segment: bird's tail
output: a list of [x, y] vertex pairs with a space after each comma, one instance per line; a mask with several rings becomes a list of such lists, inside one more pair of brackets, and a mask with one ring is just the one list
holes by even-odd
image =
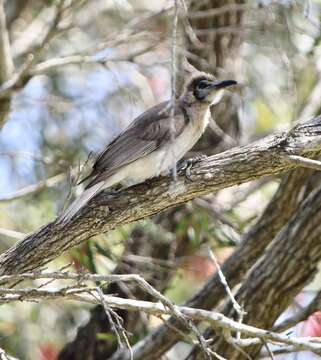
[[69, 221], [73, 216], [75, 216], [78, 211], [103, 188], [104, 184], [104, 182], [100, 182], [87, 189], [73, 202], [63, 212], [59, 217], [58, 220], [61, 222], [65, 223]]

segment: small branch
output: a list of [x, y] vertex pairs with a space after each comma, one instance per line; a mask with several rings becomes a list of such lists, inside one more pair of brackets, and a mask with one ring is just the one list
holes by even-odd
[[4, 302], [13, 301], [26, 301], [51, 300], [61, 298], [85, 302], [93, 304], [101, 304], [100, 296], [103, 296], [104, 301], [108, 307], [123, 309], [130, 311], [142, 311], [148, 314], [157, 316], [166, 315], [172, 315], [174, 310], [175, 313], [180, 313], [189, 318], [194, 320], [208, 322], [215, 328], [219, 330], [225, 330], [229, 332], [240, 332], [245, 335], [255, 339], [247, 343], [247, 345], [263, 341], [276, 344], [289, 345], [298, 350], [306, 350], [314, 352], [316, 354], [321, 355], [321, 343], [319, 338], [307, 337], [301, 337], [289, 338], [288, 336], [257, 328], [249, 325], [241, 324], [228, 318], [221, 313], [181, 306], [174, 305], [172, 310], [163, 304], [137, 300], [127, 299], [106, 295], [98, 294], [96, 288], [71, 288], [53, 289], [48, 290], [40, 289], [10, 289], [0, 288], [0, 301]]
[[1, 198], [0, 199], [0, 203], [3, 202], [8, 202], [19, 199], [26, 196], [37, 193], [41, 191], [45, 188], [50, 188], [55, 186], [66, 179], [67, 178], [66, 174], [62, 173], [61, 173], [45, 180], [42, 180], [35, 184], [29, 185], [19, 190], [12, 194], [7, 195]]
[[2, 228], [0, 228], [0, 235], [1, 235], [18, 240], [22, 240], [27, 235], [24, 233], [18, 232], [13, 230]]
[[[6, 20], [4, 8], [4, 0], [0, 0], [0, 87], [7, 81], [10, 79], [14, 71], [14, 65], [10, 46], [9, 37], [6, 24]], [[11, 100], [8, 98], [0, 101], [0, 129], [5, 121], [9, 112]]]
[[229, 286], [225, 277], [217, 260], [213, 252], [210, 247], [208, 247], [208, 251], [211, 259], [214, 263], [216, 268], [216, 270], [220, 278], [221, 282], [224, 287], [226, 292], [230, 299], [236, 312], [239, 316], [241, 318], [245, 314], [243, 308], [239, 305], [234, 296]]
[[[177, 35], [178, 19], [179, 11], [178, 0], [174, 0], [174, 11], [172, 29], [171, 55], [171, 91], [170, 112], [170, 116], [171, 120], [170, 127], [170, 137], [171, 137], [170, 141], [172, 142], [174, 141], [175, 125], [175, 121], [174, 117], [175, 107], [174, 105], [176, 100], [176, 83], [177, 71], [176, 67], [177, 57]], [[177, 168], [176, 163], [173, 166], [173, 178], [176, 183], [177, 180]], [[166, 150], [169, 151], [171, 150]]]
[[99, 296], [99, 298], [102, 304], [109, 322], [112, 330], [116, 336], [117, 338], [118, 344], [120, 345], [120, 349], [124, 347], [123, 342], [124, 340], [125, 345], [129, 351], [130, 353], [130, 359], [133, 360], [133, 355], [129, 340], [128, 339], [126, 332], [122, 325], [123, 320], [115, 311], [110, 308], [105, 300], [104, 295], [100, 287], [97, 287], [97, 291]]
[[310, 93], [309, 97], [306, 104], [305, 105], [301, 111], [299, 117], [296, 123], [300, 123], [306, 121], [317, 114], [321, 107], [321, 99], [320, 95], [321, 89], [321, 75], [319, 75], [319, 78], [316, 84]]
[[290, 160], [290, 162], [297, 165], [301, 167], [308, 168], [316, 170], [321, 171], [321, 161], [316, 160], [307, 158], [301, 156], [293, 155], [288, 155], [285, 157]]
[[17, 358], [10, 356], [1, 348], [0, 349], [0, 360], [18, 360]]

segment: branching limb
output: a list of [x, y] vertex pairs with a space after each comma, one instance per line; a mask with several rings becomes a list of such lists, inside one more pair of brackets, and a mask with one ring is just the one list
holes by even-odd
[[67, 176], [63, 173], [61, 173], [50, 178], [43, 180], [42, 180], [35, 184], [29, 185], [17, 191], [16, 192], [0, 198], [0, 203], [3, 202], [8, 202], [19, 199], [26, 196], [37, 193], [44, 189], [44, 188], [48, 188], [56, 186], [57, 184], [65, 180]]
[[[300, 194], [302, 194], [305, 187], [307, 177], [310, 175], [310, 170], [300, 169], [290, 173], [283, 177], [282, 181], [277, 191], [268, 205], [255, 224], [243, 235], [241, 244], [230, 257], [226, 260], [222, 266], [222, 271], [227, 280], [230, 287], [232, 288], [242, 281], [248, 271], [262, 254], [266, 251], [267, 246], [281, 229], [289, 220], [302, 198]], [[173, 331], [166, 325], [161, 325], [137, 344], [133, 345], [136, 352], [136, 359], [158, 359], [180, 339], [180, 335], [177, 331]], [[226, 295], [226, 291], [221, 285], [221, 280], [217, 272], [204, 284], [203, 288], [199, 291], [186, 302], [187, 306], [207, 309], [211, 309], [219, 304], [219, 303]], [[173, 319], [169, 319], [167, 323], [176, 328], [180, 326]], [[267, 227], [269, 231], [264, 231]], [[183, 332], [183, 328], [178, 329]]]
[[183, 314], [188, 318], [209, 323], [216, 329], [228, 332], [241, 332], [243, 335], [253, 339], [247, 342], [245, 340], [237, 342], [239, 346], [248, 346], [263, 340], [273, 344], [289, 345], [298, 350], [308, 350], [321, 355], [321, 343], [319, 338], [307, 337], [292, 337], [261, 329], [232, 320], [220, 313], [213, 311], [209, 311], [187, 307], [174, 305], [173, 310], [163, 304], [131, 299], [126, 299], [97, 293], [97, 288], [75, 287], [67, 287], [59, 289], [12, 289], [0, 288], [0, 301], [5, 302], [10, 301], [28, 301], [51, 300], [60, 298], [85, 302], [93, 304], [101, 304], [101, 296], [108, 307], [123, 309], [130, 311], [142, 311], [148, 314], [157, 316], [164, 315], [172, 315], [174, 311]]
[[201, 161], [192, 168], [190, 178], [194, 181], [188, 181], [183, 174], [179, 174], [174, 188], [171, 177], [161, 177], [115, 193], [102, 192], [86, 205], [80, 213], [66, 225], [61, 224], [57, 220], [50, 223], [16, 244], [0, 256], [0, 275], [8, 274], [26, 271], [38, 268], [61, 254], [68, 249], [97, 234], [111, 230], [117, 226], [150, 216], [170, 207], [186, 202], [200, 196], [234, 185], [239, 184], [268, 175], [280, 173], [297, 167], [297, 165], [289, 162], [283, 155], [288, 152], [305, 157], [314, 156], [321, 153], [321, 116], [307, 123], [300, 125], [288, 132], [277, 133], [252, 144], [234, 148]]

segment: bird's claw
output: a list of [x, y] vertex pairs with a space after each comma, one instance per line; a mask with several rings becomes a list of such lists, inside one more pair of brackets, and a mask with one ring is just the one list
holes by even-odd
[[178, 162], [177, 167], [178, 172], [184, 172], [185, 177], [189, 180], [192, 181], [191, 176], [191, 168], [197, 163], [207, 158], [207, 156], [203, 154], [197, 154], [193, 157], [194, 158], [184, 159]]

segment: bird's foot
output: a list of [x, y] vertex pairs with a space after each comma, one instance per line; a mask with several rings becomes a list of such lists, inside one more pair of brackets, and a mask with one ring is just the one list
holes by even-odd
[[191, 168], [197, 163], [207, 158], [207, 156], [203, 154], [197, 154], [191, 158], [187, 159], [180, 160], [177, 165], [177, 171], [180, 172], [184, 172], [185, 177], [189, 180], [192, 181], [191, 176]]

